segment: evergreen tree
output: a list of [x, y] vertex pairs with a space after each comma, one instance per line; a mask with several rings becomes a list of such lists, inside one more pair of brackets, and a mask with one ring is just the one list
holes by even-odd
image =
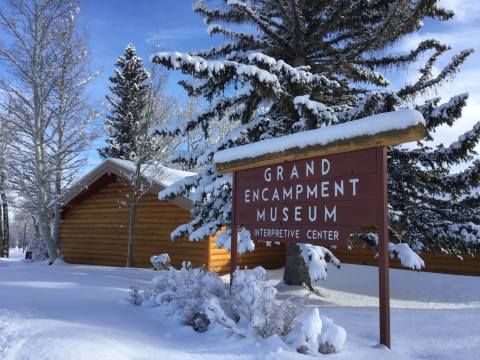
[[[217, 174], [212, 161], [213, 154], [218, 150], [301, 131], [354, 120], [370, 115], [406, 107], [452, 78], [473, 50], [469, 49], [454, 55], [449, 63], [436, 75], [432, 71], [438, 59], [451, 48], [434, 39], [424, 40], [409, 52], [397, 54], [393, 45], [407, 35], [420, 30], [426, 17], [445, 22], [454, 16], [453, 12], [439, 7], [436, 0], [359, 1], [271, 0], [225, 0], [214, 6], [199, 0], [193, 10], [205, 18], [209, 33], [220, 35], [226, 41], [210, 50], [190, 53], [156, 53], [150, 60], [191, 75], [195, 80], [180, 82], [191, 97], [202, 97], [210, 102], [210, 107], [191, 121], [179, 124], [173, 132], [182, 133], [194, 128], [208, 129], [210, 122], [219, 120], [237, 124], [236, 128], [220, 142], [187, 157], [177, 155], [176, 162], [193, 162], [204, 170], [161, 193], [164, 198], [176, 197], [195, 187], [193, 220], [177, 229], [171, 236], [189, 235], [190, 240], [199, 240], [224, 228], [228, 229], [218, 239], [218, 245], [230, 246], [231, 177]], [[394, 253], [408, 244], [416, 251], [439, 251], [451, 254], [467, 253], [474, 254], [479, 250], [480, 226], [480, 201], [473, 195], [472, 189], [480, 184], [480, 160], [474, 160], [474, 149], [480, 138], [480, 122], [451, 145], [432, 147], [429, 143], [438, 127], [445, 124], [451, 126], [461, 117], [468, 95], [463, 93], [442, 104], [439, 97], [415, 106], [424, 116], [429, 134], [413, 151], [400, 146], [392, 147], [388, 150], [390, 242], [405, 243], [402, 247], [390, 246]], [[384, 71], [390, 68], [400, 69], [417, 62], [424, 55], [429, 56], [421, 68], [418, 80], [399, 89], [392, 89]], [[287, 256], [286, 283], [296, 283], [307, 280], [305, 273]], [[287, 254], [302, 253], [308, 263], [308, 251], [302, 246], [288, 248]], [[451, 167], [465, 161], [471, 165], [465, 170], [456, 174]], [[375, 246], [375, 235], [360, 237]]]
[[115, 76], [108, 78], [113, 85], [109, 88], [113, 96], [106, 96], [110, 109], [110, 114], [106, 116], [105, 127], [108, 135], [107, 142], [107, 147], [99, 150], [99, 155], [103, 158], [112, 157], [127, 160], [131, 160], [131, 155], [135, 150], [134, 124], [139, 122], [145, 110], [148, 94], [149, 82], [148, 84], [149, 73], [144, 67], [142, 60], [136, 53], [135, 47], [130, 43], [124, 51], [124, 54], [118, 58], [115, 64]]

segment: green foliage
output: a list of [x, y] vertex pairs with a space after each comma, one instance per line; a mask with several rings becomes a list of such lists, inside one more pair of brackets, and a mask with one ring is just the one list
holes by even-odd
[[137, 56], [136, 51], [133, 45], [129, 44], [125, 50], [123, 55], [119, 57], [116, 63], [115, 75], [109, 78], [112, 85], [110, 88], [112, 95], [106, 97], [110, 107], [110, 114], [106, 115], [105, 126], [108, 135], [107, 142], [107, 147], [99, 150], [99, 155], [103, 158], [117, 158], [127, 160], [131, 160], [136, 148], [136, 138], [134, 133], [135, 123], [139, 122], [144, 113], [147, 103], [149, 84], [147, 80], [149, 79], [149, 73], [144, 67], [141, 59]]
[[[358, 1], [329, 1], [225, 0], [213, 6], [198, 0], [193, 10], [201, 15], [209, 26], [210, 34], [224, 37], [224, 44], [210, 50], [186, 54], [174, 53], [158, 53], [151, 57], [153, 61], [189, 74], [195, 79], [181, 83], [190, 96], [203, 97], [212, 105], [196, 118], [167, 131], [178, 133], [195, 128], [208, 128], [210, 122], [215, 119], [239, 124], [230, 136], [199, 154], [188, 158], [176, 157], [179, 162], [194, 162], [204, 169], [197, 177], [161, 193], [167, 198], [188, 192], [191, 187], [196, 188], [192, 222], [176, 230], [175, 237], [188, 233], [191, 239], [214, 233], [230, 222], [230, 179], [218, 174], [212, 164], [212, 156], [217, 150], [301, 131], [358, 119], [366, 116], [410, 106], [414, 102], [453, 78], [473, 50], [469, 49], [454, 55], [449, 63], [436, 75], [432, 69], [451, 47], [434, 39], [424, 40], [414, 49], [406, 53], [396, 53], [395, 46], [399, 40], [421, 28], [426, 17], [443, 22], [453, 17], [453, 12], [439, 7], [436, 0]], [[407, 243], [415, 250], [440, 251], [448, 253], [475, 253], [480, 246], [480, 203], [473, 190], [479, 186], [480, 161], [473, 161], [480, 136], [479, 123], [453, 143], [432, 148], [426, 141], [419, 142], [417, 148], [393, 147], [388, 152], [390, 223], [390, 241]], [[435, 130], [442, 125], [452, 126], [460, 117], [469, 94], [460, 94], [444, 104], [437, 97], [415, 107], [424, 115], [428, 131], [427, 140], [435, 139]], [[427, 59], [421, 68], [418, 80], [396, 91], [390, 89], [385, 69], [403, 69], [426, 55]], [[455, 174], [452, 166], [470, 162], [467, 170]]]

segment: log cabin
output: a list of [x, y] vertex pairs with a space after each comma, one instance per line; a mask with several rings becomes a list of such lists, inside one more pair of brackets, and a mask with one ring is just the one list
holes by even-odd
[[[128, 161], [113, 159], [107, 159], [87, 174], [61, 198], [62, 205], [60, 235], [60, 244], [65, 261], [71, 263], [116, 266], [126, 266], [129, 216], [128, 196], [130, 192], [129, 182], [135, 170], [134, 164]], [[193, 173], [158, 166], [151, 170], [143, 171], [142, 175], [149, 188], [138, 202], [133, 251], [136, 267], [151, 267], [150, 257], [162, 253], [168, 253], [174, 267], [180, 267], [183, 261], [190, 261], [193, 266], [203, 266], [207, 269], [225, 273], [229, 272], [230, 262], [230, 253], [215, 246], [215, 237], [209, 237], [203, 241], [190, 241], [186, 239], [172, 241], [170, 235], [178, 226], [189, 221], [192, 202], [188, 197], [181, 197], [168, 201], [158, 200], [159, 191]], [[268, 269], [283, 267], [285, 259], [284, 246], [274, 245], [270, 247], [257, 243], [255, 251], [239, 256], [238, 265], [242, 268], [250, 268], [260, 265]]]
[[[132, 163], [121, 160], [107, 159], [86, 175], [62, 198], [61, 247], [65, 261], [72, 263], [117, 266], [126, 266], [129, 211], [128, 202], [129, 182], [134, 170]], [[169, 201], [159, 201], [158, 192], [176, 181], [193, 174], [188, 172], [161, 167], [159, 174], [151, 183], [149, 190], [139, 201], [135, 234], [134, 249], [135, 267], [150, 267], [150, 257], [162, 253], [168, 253], [175, 267], [181, 266], [182, 261], [191, 261], [192, 265], [204, 267], [222, 273], [229, 273], [230, 253], [215, 246], [215, 236], [198, 242], [183, 240], [171, 241], [170, 234], [177, 226], [189, 221], [192, 202], [188, 197], [182, 197]], [[466, 257], [462, 260], [451, 256], [421, 253], [426, 265], [425, 271], [466, 275], [480, 275], [480, 258]], [[262, 244], [256, 244], [255, 251], [239, 256], [238, 263], [241, 268], [250, 268], [260, 265], [268, 269], [279, 268], [285, 265], [285, 247], [276, 245], [269, 247]], [[335, 255], [344, 263], [378, 266], [373, 249], [358, 244], [350, 251], [340, 248], [334, 250]], [[398, 260], [392, 259], [389, 265], [394, 268], [402, 268]]]

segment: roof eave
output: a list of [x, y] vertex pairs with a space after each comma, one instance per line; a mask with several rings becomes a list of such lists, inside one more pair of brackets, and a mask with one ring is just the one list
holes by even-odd
[[[127, 173], [132, 173], [132, 171], [117, 164], [109, 159], [106, 159], [99, 165], [86, 175], [77, 183], [64, 195], [59, 199], [63, 207], [67, 206], [72, 200], [86, 190], [86, 187], [92, 184], [106, 174], [111, 173], [125, 180], [129, 180], [126, 176]], [[189, 211], [192, 206], [192, 200], [186, 197], [182, 196], [175, 199], [167, 200]], [[160, 182], [155, 182], [148, 190], [148, 191], [157, 195], [161, 191], [168, 186]], [[144, 176], [143, 178], [148, 181]]]

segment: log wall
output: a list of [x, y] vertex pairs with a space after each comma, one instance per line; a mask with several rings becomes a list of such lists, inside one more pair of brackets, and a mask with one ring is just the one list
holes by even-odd
[[[61, 245], [65, 261], [73, 263], [114, 266], [126, 266], [129, 213], [128, 200], [129, 188], [119, 177], [111, 176], [99, 180], [89, 187], [90, 191], [83, 194], [63, 210], [61, 228]], [[151, 267], [150, 256], [168, 252], [174, 267], [179, 268], [185, 259], [191, 261], [193, 266], [203, 266], [221, 273], [228, 273], [230, 269], [230, 253], [224, 250], [216, 248], [213, 236], [207, 241], [192, 242], [185, 240], [170, 241], [170, 234], [177, 226], [189, 221], [190, 215], [188, 211], [171, 202], [159, 201], [155, 193], [147, 193], [139, 200], [138, 205], [134, 244], [135, 267]], [[254, 252], [238, 256], [239, 268], [262, 266], [268, 269], [283, 267], [285, 256], [284, 245], [268, 247], [258, 244]]]
[[[103, 187], [86, 197], [72, 208], [68, 208], [64, 213], [61, 228], [61, 245], [65, 261], [75, 263], [116, 266], [125, 266], [127, 253], [129, 210], [126, 196], [129, 192], [128, 186], [118, 178], [114, 179]], [[168, 253], [175, 267], [179, 267], [184, 260], [190, 260], [195, 267], [207, 263], [207, 248], [205, 242], [194, 242], [178, 240], [173, 243], [170, 239], [170, 234], [178, 225], [189, 221], [190, 215], [188, 211], [170, 202], [158, 200], [155, 194], [147, 193], [140, 200], [138, 204], [134, 244], [135, 267], [151, 267], [149, 257], [163, 253]]]
[[[473, 258], [469, 256], [464, 258], [463, 261], [455, 257], [439, 254], [422, 253], [421, 256], [425, 263], [425, 267], [422, 271], [451, 274], [480, 276], [480, 257]], [[343, 263], [377, 266], [378, 266], [378, 261], [375, 257], [375, 252], [370, 248], [356, 245], [352, 250], [342, 249], [337, 249], [333, 251], [336, 257]], [[404, 269], [401, 265], [399, 259], [390, 259], [390, 267]]]
[[[283, 244], [279, 245], [273, 245], [270, 247], [257, 243], [253, 252], [240, 255], [237, 258], [238, 267], [241, 269], [248, 268], [253, 268], [257, 266], [262, 266], [267, 269], [274, 269], [283, 267], [285, 263], [285, 247]], [[208, 266], [210, 270], [216, 271], [222, 274], [230, 273], [230, 253], [222, 249], [217, 248], [215, 244], [215, 238], [211, 238], [209, 242], [209, 261]]]

